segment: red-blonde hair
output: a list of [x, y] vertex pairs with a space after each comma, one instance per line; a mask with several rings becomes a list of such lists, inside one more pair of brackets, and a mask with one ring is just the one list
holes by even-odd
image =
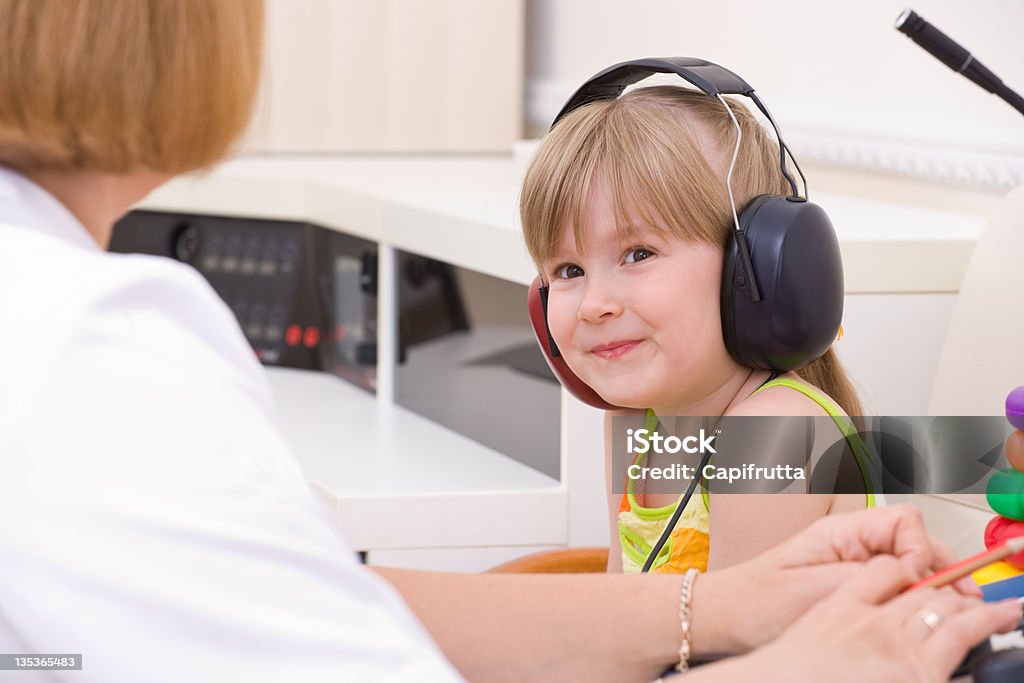
[[226, 154], [249, 121], [259, 83], [263, 35], [263, 0], [0, 0], [0, 162], [18, 169], [88, 169], [119, 174], [137, 169], [179, 173], [208, 166]]

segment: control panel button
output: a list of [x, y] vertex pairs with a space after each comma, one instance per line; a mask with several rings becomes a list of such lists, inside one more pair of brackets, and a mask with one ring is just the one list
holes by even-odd
[[306, 348], [314, 348], [319, 344], [320, 338], [320, 329], [311, 326], [306, 328], [303, 337], [303, 343]]
[[174, 239], [173, 251], [176, 258], [180, 261], [187, 263], [192, 263], [198, 254], [200, 245], [200, 235], [198, 230], [195, 226], [189, 225], [184, 225], [178, 229]]

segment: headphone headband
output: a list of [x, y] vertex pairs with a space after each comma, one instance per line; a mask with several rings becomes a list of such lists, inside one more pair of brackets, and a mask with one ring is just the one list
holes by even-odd
[[618, 63], [603, 70], [588, 80], [572, 95], [553, 120], [551, 129], [565, 116], [574, 110], [591, 102], [618, 98], [625, 88], [656, 73], [674, 73], [693, 85], [708, 96], [718, 98], [728, 108], [721, 95], [742, 95], [750, 98], [772, 126], [779, 142], [780, 168], [791, 189], [792, 196], [795, 200], [801, 196], [795, 181], [786, 168], [785, 159], [788, 155], [804, 183], [803, 199], [807, 199], [806, 180], [803, 173], [782, 137], [774, 118], [752, 87], [743, 78], [726, 68], [703, 59], [686, 57], [646, 58]]
[[686, 57], [647, 58], [623, 62], [604, 69], [581, 86], [566, 103], [555, 118], [552, 127], [564, 116], [576, 108], [594, 101], [617, 98], [626, 87], [656, 73], [675, 73], [711, 97], [716, 97], [720, 94], [733, 94], [751, 97], [761, 106], [753, 94], [754, 90], [746, 81], [733, 72], [721, 66], [705, 60]]

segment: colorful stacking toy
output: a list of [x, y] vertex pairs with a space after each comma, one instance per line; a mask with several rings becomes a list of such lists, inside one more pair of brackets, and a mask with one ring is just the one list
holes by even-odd
[[1006, 414], [1008, 419], [1017, 429], [1024, 430], [1024, 387], [1018, 387], [1007, 397], [1006, 406]]
[[[999, 514], [987, 524], [984, 534], [985, 547], [989, 549], [1008, 539], [1024, 535], [1024, 463], [1011, 459], [1011, 467], [994, 475], [989, 481], [987, 489], [987, 501], [991, 508]], [[997, 601], [1005, 598], [1024, 596], [1024, 552], [1009, 557], [1005, 560], [976, 571], [972, 576], [981, 588], [987, 601]], [[1024, 387], [1017, 387], [1006, 399], [1006, 415], [1011, 424], [1019, 430], [1024, 430]]]

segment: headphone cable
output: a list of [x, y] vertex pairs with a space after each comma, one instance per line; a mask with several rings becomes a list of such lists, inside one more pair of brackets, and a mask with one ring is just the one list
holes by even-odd
[[[697, 486], [702, 481], [704, 469], [710, 461], [712, 453], [708, 450], [704, 454], [692, 480], [657, 542], [648, 556], [642, 568], [640, 573], [648, 573], [664, 545], [674, 529], [678, 521], [693, 495]], [[773, 369], [767, 378], [761, 384], [759, 388], [761, 388], [778, 377], [780, 373]]]
[[647, 573], [650, 569], [670, 535], [683, 512], [687, 506], [703, 476], [703, 470], [710, 461], [712, 453], [708, 451], [703, 455], [698, 469], [656, 544], [648, 556], [640, 572]]

